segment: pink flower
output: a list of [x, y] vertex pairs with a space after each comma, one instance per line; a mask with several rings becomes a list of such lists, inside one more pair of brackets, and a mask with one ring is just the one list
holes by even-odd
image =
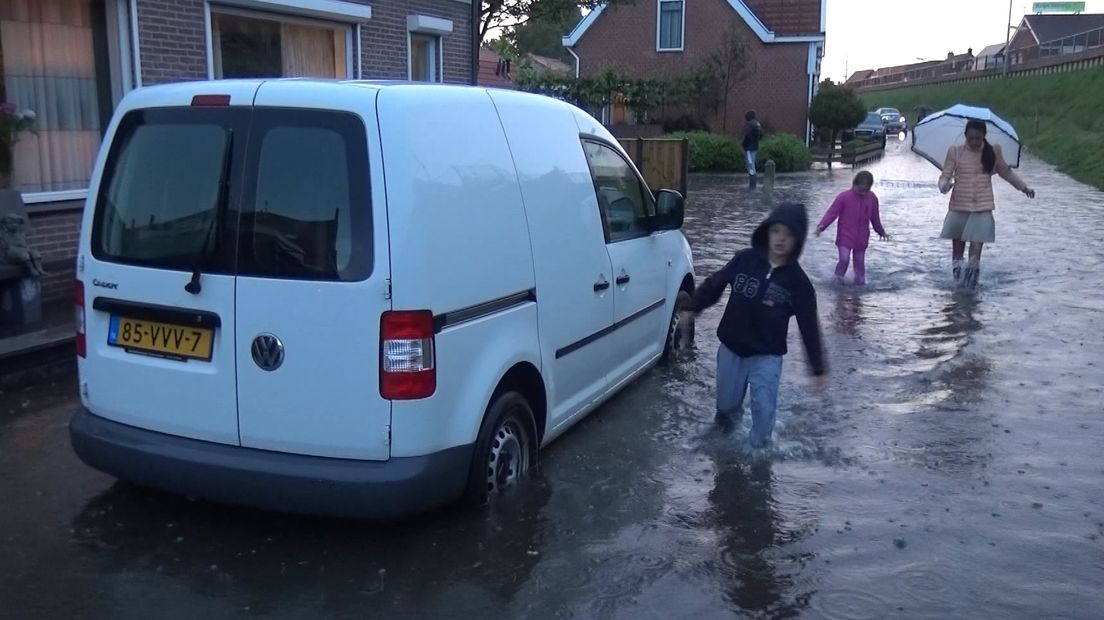
[[9, 102], [5, 102], [0, 105], [0, 113], [10, 116], [15, 114], [18, 108], [17, 108], [16, 104]]

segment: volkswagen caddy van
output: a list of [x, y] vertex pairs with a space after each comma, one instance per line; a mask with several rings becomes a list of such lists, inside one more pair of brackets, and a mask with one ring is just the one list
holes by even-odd
[[291, 79], [199, 82], [142, 88], [127, 95], [113, 116], [95, 166], [82, 225], [76, 282], [77, 340], [81, 405], [70, 424], [72, 446], [83, 462], [118, 478], [195, 497], [274, 510], [358, 518], [393, 518], [460, 500], [484, 501], [517, 482], [536, 461], [539, 450], [655, 364], [676, 346], [677, 313], [695, 284], [691, 252], [682, 232], [683, 198], [673, 191], [652, 192], [618, 142], [595, 119], [569, 104], [533, 94], [454, 86]]

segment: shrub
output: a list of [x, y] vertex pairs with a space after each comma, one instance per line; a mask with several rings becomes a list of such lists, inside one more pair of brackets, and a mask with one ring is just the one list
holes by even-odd
[[685, 138], [689, 140], [689, 160], [688, 167], [691, 172], [712, 171], [738, 171], [744, 168], [744, 154], [737, 140], [730, 136], [703, 132], [684, 132], [669, 135], [675, 138]]
[[804, 141], [792, 134], [784, 133], [777, 133], [766, 136], [762, 139], [758, 153], [757, 168], [761, 171], [769, 158], [775, 162], [777, 172], [791, 172], [807, 170], [810, 166], [811, 160], [810, 152]]
[[711, 131], [709, 126], [701, 119], [687, 115], [683, 115], [672, 119], [665, 119], [661, 122], [665, 133], [707, 132]]

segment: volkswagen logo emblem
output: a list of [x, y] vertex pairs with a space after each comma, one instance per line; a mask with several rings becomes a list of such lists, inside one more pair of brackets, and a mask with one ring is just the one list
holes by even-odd
[[277, 336], [269, 333], [262, 333], [254, 338], [251, 348], [252, 357], [257, 366], [263, 370], [271, 372], [279, 368], [283, 364], [285, 353], [283, 344]]

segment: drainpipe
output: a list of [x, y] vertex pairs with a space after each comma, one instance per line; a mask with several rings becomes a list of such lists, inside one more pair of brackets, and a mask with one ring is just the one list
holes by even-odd
[[580, 58], [574, 51], [572, 47], [567, 47], [567, 49], [572, 56], [574, 57], [575, 61], [575, 78], [579, 78], [580, 74], [580, 66], [581, 62]]
[[480, 15], [482, 4], [481, 0], [471, 0], [471, 5], [472, 9], [471, 16], [472, 41], [471, 78], [471, 84], [474, 86], [478, 85], [479, 59], [481, 46], [480, 27]]

